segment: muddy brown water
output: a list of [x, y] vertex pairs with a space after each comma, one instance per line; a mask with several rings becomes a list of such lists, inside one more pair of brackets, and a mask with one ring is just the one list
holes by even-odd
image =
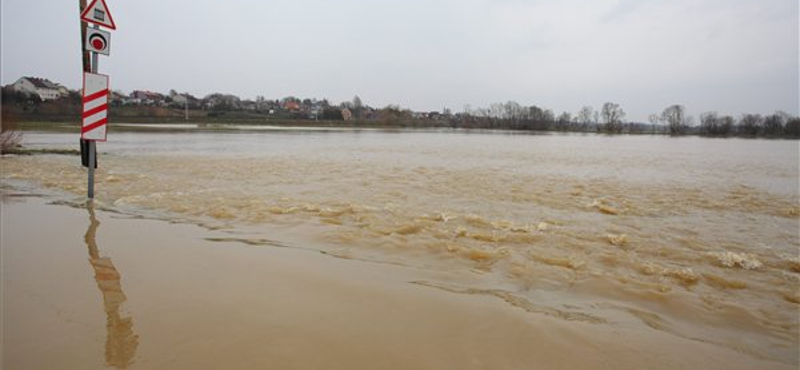
[[[404, 283], [438, 296], [482, 297], [530, 315], [569, 324], [611, 328], [630, 328], [733, 353], [774, 367], [798, 366], [800, 283], [800, 191], [798, 187], [799, 141], [680, 138], [644, 136], [537, 135], [484, 132], [278, 131], [263, 132], [119, 133], [99, 145], [101, 166], [97, 176], [97, 209], [120, 214], [203, 226], [210, 234], [201, 239], [211, 245], [321, 252], [324, 257], [404, 271]], [[6, 193], [39, 192], [68, 204], [81, 205], [87, 176], [75, 157], [51, 155], [2, 157], [2, 183]], [[72, 147], [73, 135], [28, 132], [25, 139], [30, 147], [55, 148]], [[91, 257], [94, 273], [109, 268], [104, 260]], [[108, 274], [110, 289], [115, 290], [113, 273]]]

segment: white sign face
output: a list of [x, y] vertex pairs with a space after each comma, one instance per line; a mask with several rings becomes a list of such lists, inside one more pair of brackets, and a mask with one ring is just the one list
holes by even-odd
[[113, 31], [116, 27], [113, 19], [104, 0], [93, 0], [89, 6], [81, 13], [80, 19], [83, 21], [112, 29]]
[[86, 33], [86, 38], [85, 42], [86, 50], [105, 55], [110, 55], [110, 32], [99, 30], [100, 29], [87, 28]]
[[83, 107], [81, 137], [82, 139], [92, 141], [106, 141], [107, 133], [107, 123], [109, 92], [109, 77], [105, 75], [95, 74], [84, 71], [83, 100]]

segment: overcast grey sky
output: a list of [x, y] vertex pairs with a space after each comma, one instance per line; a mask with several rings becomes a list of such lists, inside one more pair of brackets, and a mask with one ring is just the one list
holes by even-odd
[[[780, 109], [798, 115], [800, 77], [798, 73], [798, 0], [360, 0], [224, 0], [106, 0], [118, 28], [112, 35], [111, 57], [101, 57], [100, 72], [111, 75], [112, 88], [129, 92], [137, 88], [163, 92], [174, 89], [202, 96], [214, 92], [233, 93], [243, 98], [295, 96], [325, 98], [338, 102], [359, 95], [366, 104], [381, 107], [391, 103], [417, 110], [463, 109], [466, 104], [476, 107], [509, 100], [551, 108], [555, 113], [576, 111], [585, 104], [598, 108], [605, 101], [619, 102], [631, 120], [647, 121], [647, 116], [675, 103], [684, 104], [692, 115], [711, 110], [733, 114], [745, 112], [770, 113]], [[2, 0], [2, 84], [12, 83], [21, 76], [42, 76], [77, 89], [81, 80], [78, 0]]]

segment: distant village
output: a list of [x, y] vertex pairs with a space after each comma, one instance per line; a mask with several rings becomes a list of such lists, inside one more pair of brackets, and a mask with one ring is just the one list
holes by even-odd
[[[116, 90], [110, 93], [110, 118], [119, 122], [173, 122], [180, 120], [198, 122], [265, 123], [278, 124], [290, 120], [295, 124], [302, 121], [312, 125], [324, 120], [328, 124], [343, 124], [355, 126], [420, 127], [545, 131], [593, 132], [612, 134], [643, 134], [698, 135], [716, 137], [747, 137], [800, 138], [800, 117], [779, 111], [768, 115], [752, 114], [728, 115], [711, 111], [700, 114], [697, 120], [686, 113], [685, 107], [679, 104], [668, 105], [662, 112], [651, 114], [647, 123], [627, 121], [624, 109], [617, 103], [607, 102], [597, 109], [591, 106], [580, 107], [576, 112], [563, 112], [557, 115], [551, 110], [534, 105], [526, 106], [513, 101], [492, 104], [484, 108], [465, 107], [462, 112], [455, 113], [446, 107], [439, 111], [417, 112], [394, 105], [377, 108], [367, 105], [356, 95], [352, 100], [334, 104], [326, 99], [287, 97], [272, 100], [259, 95], [255, 100], [243, 99], [231, 94], [213, 93], [201, 98], [171, 90], [166, 94], [144, 90], [134, 90], [129, 94]], [[2, 88], [3, 119], [42, 121], [75, 121], [81, 114], [81, 93], [45, 78], [21, 77], [17, 81]]]
[[[174, 110], [198, 110], [207, 111], [210, 116], [218, 115], [222, 112], [240, 111], [245, 112], [258, 112], [283, 118], [318, 120], [344, 120], [429, 119], [437, 119], [444, 118], [441, 112], [415, 112], [395, 106], [390, 106], [383, 109], [376, 109], [363, 104], [357, 95], [353, 100], [334, 105], [326, 99], [303, 99], [291, 96], [280, 99], [268, 99], [259, 95], [255, 100], [243, 99], [231, 94], [213, 93], [201, 98], [196, 97], [188, 93], [179, 93], [173, 90], [166, 94], [145, 90], [135, 90], [128, 94], [115, 89], [110, 95], [110, 105], [114, 107], [137, 106], [170, 108]], [[69, 90], [64, 86], [44, 78], [22, 77], [15, 82], [2, 88], [12, 94], [18, 94], [16, 100], [33, 98], [43, 102], [68, 99], [72, 96], [80, 96], [80, 91]], [[447, 109], [446, 115], [452, 114]]]

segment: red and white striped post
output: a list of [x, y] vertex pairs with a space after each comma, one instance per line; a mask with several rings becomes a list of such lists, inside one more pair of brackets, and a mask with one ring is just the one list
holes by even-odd
[[96, 73], [98, 65], [97, 58], [97, 54], [93, 52], [92, 59], [92, 73], [84, 72], [83, 91], [83, 111], [82, 118], [81, 139], [88, 143], [88, 199], [94, 199], [94, 175], [96, 159], [96, 141], [106, 141], [107, 135], [107, 126], [109, 87], [109, 77]]
[[85, 140], [98, 141], [106, 141], [106, 126], [107, 122], [109, 93], [108, 76], [94, 73], [84, 73], [84, 77], [83, 90], [84, 88], [81, 137]]

